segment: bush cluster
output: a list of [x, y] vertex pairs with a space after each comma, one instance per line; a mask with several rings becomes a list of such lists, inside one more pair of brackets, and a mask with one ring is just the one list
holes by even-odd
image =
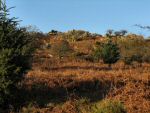
[[125, 37], [121, 39], [120, 38], [118, 42], [121, 54], [121, 58], [124, 62], [126, 64], [132, 64], [132, 62], [136, 62], [140, 63], [147, 62], [149, 63], [150, 59], [150, 51], [149, 53], [150, 48], [149, 43], [146, 42], [144, 38], [145, 37], [143, 37], [139, 35], [135, 35], [132, 34], [128, 35]]
[[60, 36], [64, 39], [68, 39], [67, 40], [72, 42], [79, 41], [85, 39], [87, 39], [92, 36], [91, 33], [87, 32], [88, 31], [78, 30], [72, 30], [70, 31], [69, 31], [65, 33], [64, 33]]
[[96, 45], [96, 49], [94, 49], [93, 54], [93, 59], [97, 61], [99, 61], [101, 58], [105, 64], [109, 64], [108, 65], [111, 69], [111, 64], [116, 63], [120, 58], [120, 50], [117, 44], [112, 41], [112, 35], [110, 34], [106, 35], [108, 36], [108, 41], [104, 43], [98, 43], [97, 41]]

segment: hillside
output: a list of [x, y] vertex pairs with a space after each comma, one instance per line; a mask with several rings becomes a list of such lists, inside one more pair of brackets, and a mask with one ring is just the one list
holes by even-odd
[[[97, 62], [92, 62], [89, 60], [84, 59], [84, 57], [76, 57], [73, 55], [75, 54], [59, 58], [51, 53], [54, 53], [51, 49], [53, 44], [60, 44], [61, 39], [53, 37], [48, 37], [44, 43], [45, 44], [50, 43], [51, 47], [46, 49], [37, 49], [33, 62], [32, 70], [28, 72], [23, 83], [25, 89], [25, 93], [28, 93], [28, 95], [24, 97], [26, 102], [26, 105], [30, 104], [31, 106], [26, 107], [22, 108], [22, 112], [27, 112], [30, 108], [31, 112], [50, 113], [93, 113], [95, 108], [93, 107], [98, 105], [103, 100], [116, 100], [122, 103], [125, 107], [128, 113], [149, 113], [150, 111], [150, 64], [145, 62], [142, 63], [142, 66], [137, 63], [132, 64], [134, 65], [125, 66], [123, 62], [119, 61], [113, 65], [111, 70], [106, 67], [108, 66], [101, 61]], [[86, 57], [89, 53], [93, 53], [92, 52], [93, 47], [97, 41], [100, 42], [104, 41], [106, 39], [103, 37], [97, 37], [99, 38], [77, 41], [73, 42], [69, 42], [70, 46], [74, 49], [73, 53], [77, 52], [82, 54]]]
[[[32, 0], [29, 2], [25, 0], [12, 1], [0, 0], [0, 113], [150, 113], [150, 40], [148, 16], [146, 12], [149, 7], [147, 3], [127, 0], [123, 2], [106, 0], [96, 1], [87, 0], [83, 2], [79, 1], [64, 0], [58, 2], [57, 0], [37, 1]], [[25, 19], [22, 23], [15, 15]], [[11, 13], [10, 10], [15, 7], [10, 6], [17, 6], [16, 10]], [[113, 28], [105, 31], [107, 26]], [[55, 28], [61, 30], [60, 32], [51, 28]], [[112, 30], [114, 29], [121, 29], [118, 31]], [[73, 28], [81, 28], [78, 30]], [[89, 31], [82, 30], [84, 29], [89, 30]], [[101, 32], [103, 35], [97, 33]], [[126, 30], [121, 28], [126, 28]]]

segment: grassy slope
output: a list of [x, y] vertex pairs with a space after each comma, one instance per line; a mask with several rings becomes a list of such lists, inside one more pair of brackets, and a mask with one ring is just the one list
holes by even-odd
[[[88, 112], [90, 108], [91, 104], [100, 102], [103, 99], [114, 99], [123, 102], [129, 113], [149, 113], [150, 111], [150, 64], [145, 64], [141, 67], [136, 66], [135, 68], [125, 68], [121, 61], [114, 65], [112, 70], [108, 70], [106, 65], [102, 63], [95, 63], [89, 62], [82, 60], [78, 60], [71, 58], [64, 58], [60, 60], [55, 58], [48, 58], [48, 54], [50, 54], [49, 50], [40, 50], [37, 52], [37, 56], [33, 64], [33, 68], [27, 75], [24, 81], [25, 87], [30, 94], [26, 97], [26, 101], [30, 103], [32, 101], [34, 104], [33, 111], [60, 113], [64, 112], [69, 113], [78, 113], [81, 106], [82, 106], [82, 112]], [[92, 46], [98, 39], [94, 40], [90, 40], [82, 41], [71, 43], [71, 46], [77, 51], [88, 53], [91, 51]], [[85, 104], [79, 101], [85, 98], [90, 101]], [[57, 42], [56, 38], [49, 41], [52, 43]], [[43, 58], [43, 60], [38, 60], [39, 58]]]

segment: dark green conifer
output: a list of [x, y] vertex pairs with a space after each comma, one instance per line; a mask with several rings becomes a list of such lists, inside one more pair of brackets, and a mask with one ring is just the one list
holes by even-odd
[[15, 18], [8, 18], [8, 13], [9, 9], [6, 8], [6, 5], [4, 0], [0, 0], [0, 108], [7, 107], [11, 104], [12, 104], [12, 101], [15, 96], [14, 94], [15, 94], [18, 84], [23, 78], [23, 76], [27, 70], [28, 69], [30, 68], [30, 61], [32, 50], [33, 50], [32, 45], [32, 40], [31, 38], [26, 31], [26, 29], [18, 27], [18, 23]]
[[116, 44], [112, 42], [112, 39], [113, 35], [112, 37], [110, 33], [108, 36], [109, 39], [107, 43], [103, 44], [102, 51], [101, 49], [102, 55], [101, 56], [104, 62], [104, 63], [108, 64], [111, 69], [111, 64], [116, 63], [120, 58], [120, 52], [117, 44]]

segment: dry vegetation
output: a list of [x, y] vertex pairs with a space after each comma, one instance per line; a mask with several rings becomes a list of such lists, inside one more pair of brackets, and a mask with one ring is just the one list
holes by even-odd
[[[59, 59], [51, 55], [51, 51], [48, 49], [43, 50], [37, 50], [34, 59], [32, 70], [28, 72], [23, 83], [24, 91], [25, 97], [24, 95], [25, 104], [21, 111], [21, 112], [25, 112], [56, 113], [94, 113], [93, 106], [96, 105], [103, 100], [108, 99], [113, 100], [117, 100], [124, 104], [126, 109], [128, 113], [150, 113], [150, 64], [144, 62], [141, 67], [135, 63], [134, 66], [129, 66], [125, 67], [121, 60], [112, 66], [112, 70], [108, 69], [106, 64], [104, 64], [100, 61], [101, 62], [90, 62], [85, 60], [73, 58], [75, 56], [71, 56]], [[92, 46], [98, 41], [104, 40], [101, 38], [95, 38], [97, 39], [92, 39], [75, 42], [70, 42], [71, 47], [76, 51], [84, 52], [86, 54], [92, 51]], [[52, 38], [46, 41], [52, 43], [50, 44], [56, 43], [60, 39]]]
[[1, 39], [0, 44], [0, 98], [0, 113], [150, 113], [150, 40], [145, 40], [143, 36], [132, 34], [127, 34], [126, 36], [127, 31], [123, 30], [115, 32], [109, 29], [105, 36], [89, 33], [88, 31], [78, 30], [72, 30], [64, 33], [53, 30], [47, 34], [35, 31], [28, 31], [27, 28], [17, 28], [18, 21], [13, 18], [7, 18], [8, 12], [6, 8], [5, 0], [0, 0], [0, 22], [1, 26], [0, 35]]

